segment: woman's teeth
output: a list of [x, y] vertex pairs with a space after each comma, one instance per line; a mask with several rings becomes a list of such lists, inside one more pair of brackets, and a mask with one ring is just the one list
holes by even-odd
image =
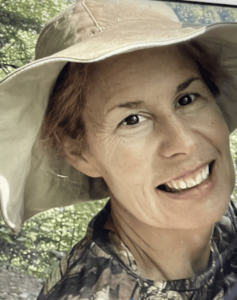
[[198, 185], [208, 178], [209, 174], [209, 165], [207, 165], [197, 174], [196, 175], [192, 175], [189, 177], [183, 178], [179, 180], [173, 180], [167, 183], [163, 184], [164, 189], [168, 192], [177, 192], [186, 189], [191, 188]]

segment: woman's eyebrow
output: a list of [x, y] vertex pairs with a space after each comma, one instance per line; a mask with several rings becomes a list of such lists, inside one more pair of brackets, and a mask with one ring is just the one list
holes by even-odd
[[200, 77], [192, 77], [194, 78], [189, 78], [189, 79], [182, 83], [177, 87], [176, 92], [177, 93], [187, 88], [193, 81], [198, 80], [202, 80], [202, 78]]
[[127, 108], [134, 109], [136, 108], [143, 103], [145, 102], [143, 101], [129, 101], [131, 102], [127, 102], [116, 105], [109, 109], [107, 112], [108, 113], [115, 109], [116, 108]]

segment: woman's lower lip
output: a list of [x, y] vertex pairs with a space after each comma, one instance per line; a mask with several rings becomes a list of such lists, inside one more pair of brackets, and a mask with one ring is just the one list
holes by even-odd
[[185, 189], [185, 190], [174, 193], [170, 192], [166, 192], [159, 189], [157, 189], [158, 194], [162, 193], [162, 195], [171, 198], [175, 200], [196, 200], [201, 199], [207, 195], [213, 188], [215, 184], [215, 180], [216, 178], [215, 174], [216, 166], [215, 161], [212, 165], [212, 169], [210, 174], [208, 178], [198, 185], [189, 189]]

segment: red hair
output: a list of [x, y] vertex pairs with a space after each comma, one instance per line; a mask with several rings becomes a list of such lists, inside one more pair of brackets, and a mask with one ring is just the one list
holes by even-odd
[[41, 130], [41, 140], [48, 153], [56, 150], [56, 153], [60, 155], [64, 154], [63, 147], [63, 143], [64, 137], [70, 138], [72, 140], [77, 143], [78, 153], [79, 155], [86, 144], [85, 126], [81, 116], [84, 108], [85, 102], [87, 75], [88, 64], [74, 63], [67, 63], [61, 72], [57, 80], [52, 94], [50, 98]]

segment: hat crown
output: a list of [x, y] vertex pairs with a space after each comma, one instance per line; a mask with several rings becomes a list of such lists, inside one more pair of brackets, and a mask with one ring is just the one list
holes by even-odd
[[[70, 7], [65, 11], [57, 16], [46, 24], [39, 37], [36, 48], [36, 59], [42, 58], [51, 55], [90, 38], [111, 26], [116, 26], [116, 24], [124, 22], [131, 22], [139, 20], [157, 20], [157, 22], [168, 21], [173, 21], [178, 22], [178, 19], [173, 10], [165, 4], [161, 2], [145, 0], [80, 0], [74, 5]], [[120, 31], [118, 35], [122, 34]]]

